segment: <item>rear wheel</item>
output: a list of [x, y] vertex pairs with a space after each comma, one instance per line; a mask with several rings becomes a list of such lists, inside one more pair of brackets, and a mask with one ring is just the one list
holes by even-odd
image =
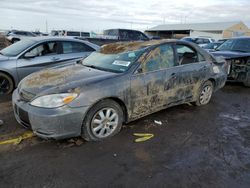
[[209, 103], [213, 93], [213, 84], [212, 82], [208, 80], [209, 81], [207, 81], [202, 85], [200, 89], [198, 98], [195, 104], [198, 106], [200, 106], [205, 105]]
[[12, 92], [14, 88], [14, 84], [12, 78], [6, 74], [5, 73], [1, 73], [0, 71], [0, 94], [6, 94], [6, 95], [11, 93]]
[[87, 114], [84, 120], [82, 130], [82, 136], [85, 140], [90, 141], [100, 141], [113, 136], [118, 133], [121, 129], [123, 120], [123, 112], [119, 104], [112, 100], [104, 100], [94, 105]]
[[250, 73], [247, 79], [244, 83], [244, 84], [246, 87], [250, 87]]

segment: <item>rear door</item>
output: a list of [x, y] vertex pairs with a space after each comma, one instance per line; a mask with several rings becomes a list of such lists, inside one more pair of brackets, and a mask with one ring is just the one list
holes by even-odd
[[71, 41], [61, 41], [60, 44], [60, 62], [64, 63], [62, 64], [66, 64], [70, 63], [70, 60], [76, 60], [85, 58], [92, 53], [92, 52], [96, 50], [85, 44], [86, 43]]
[[204, 57], [197, 51], [191, 46], [187, 44], [180, 44], [175, 44], [175, 48], [178, 60], [177, 72], [175, 76], [176, 80], [176, 84], [178, 84], [178, 89], [176, 97], [177, 102], [191, 101], [195, 96], [203, 80], [207, 78], [210, 73], [210, 63], [206, 62]]

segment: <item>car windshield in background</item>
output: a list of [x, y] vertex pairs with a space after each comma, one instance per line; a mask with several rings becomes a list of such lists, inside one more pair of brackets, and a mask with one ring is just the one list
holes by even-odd
[[0, 51], [0, 55], [1, 54], [5, 56], [12, 57], [16, 56], [29, 47], [35, 43], [35, 41], [27, 39], [24, 39], [20, 41], [13, 44], [6, 48], [4, 48], [4, 49]]
[[234, 39], [228, 40], [218, 47], [217, 50], [222, 51], [234, 51], [250, 53], [250, 39], [245, 39], [246, 38], [242, 39]]
[[132, 64], [139, 58], [144, 51], [144, 49], [140, 49], [142, 50], [126, 52], [117, 54], [105, 54], [98, 52], [94, 52], [89, 56], [83, 60], [83, 65], [85, 66], [94, 68], [106, 71], [113, 72], [121, 73], [127, 71]]

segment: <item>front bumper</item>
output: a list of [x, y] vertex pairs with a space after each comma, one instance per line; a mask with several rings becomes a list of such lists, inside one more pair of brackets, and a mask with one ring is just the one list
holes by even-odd
[[73, 137], [81, 135], [81, 129], [83, 120], [88, 108], [89, 107], [83, 107], [73, 108], [68, 106], [64, 106], [59, 108], [50, 109], [35, 107], [24, 101], [20, 100], [20, 98], [17, 90], [15, 90], [12, 97], [12, 102], [14, 110], [15, 117], [18, 122], [27, 128], [31, 128], [36, 135], [43, 138], [48, 139], [52, 138], [53, 139], [61, 139]]

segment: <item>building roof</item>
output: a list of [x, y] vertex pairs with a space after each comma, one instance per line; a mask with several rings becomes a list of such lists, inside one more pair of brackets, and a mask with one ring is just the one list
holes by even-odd
[[146, 30], [149, 31], [177, 31], [188, 30], [205, 31], [222, 31], [231, 27], [237, 24], [240, 24], [244, 22], [211, 22], [209, 23], [197, 23], [179, 24], [169, 24], [159, 25], [150, 29]]

